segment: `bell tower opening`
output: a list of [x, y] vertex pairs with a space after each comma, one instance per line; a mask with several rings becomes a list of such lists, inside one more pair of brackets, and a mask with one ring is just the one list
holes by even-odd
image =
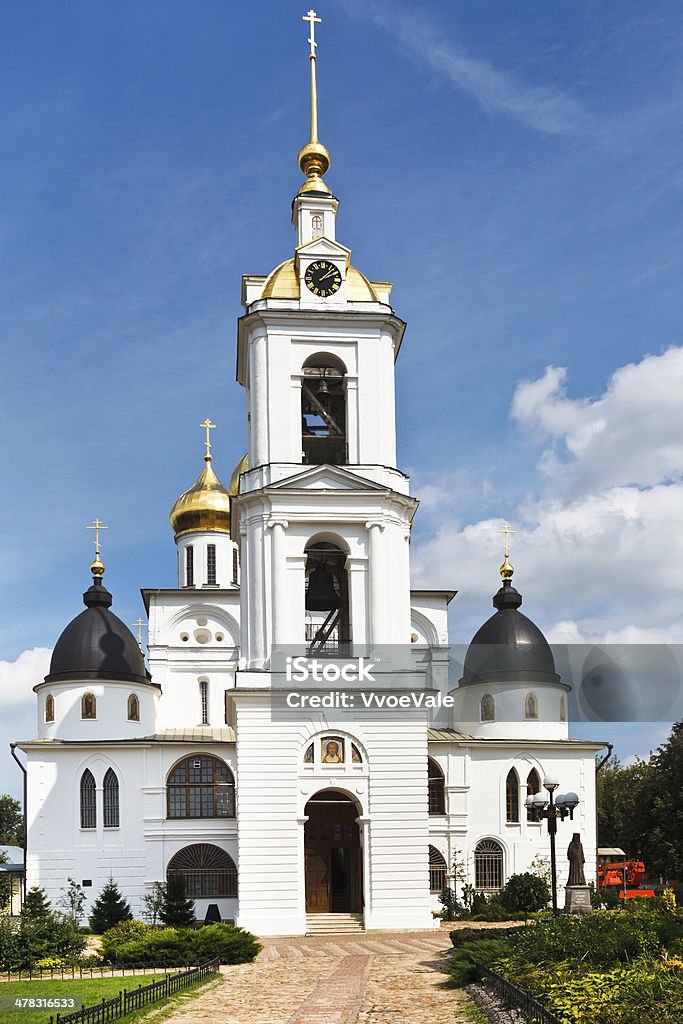
[[351, 633], [349, 615], [348, 584], [346, 568], [346, 553], [332, 542], [319, 542], [306, 546], [306, 584], [305, 603], [306, 621], [305, 636], [309, 654], [339, 656], [351, 642]]
[[348, 461], [346, 426], [346, 397], [345, 378], [346, 368], [340, 360], [329, 354], [316, 354], [307, 359], [303, 367], [302, 398], [302, 460], [304, 464], [318, 465], [322, 464], [343, 465]]

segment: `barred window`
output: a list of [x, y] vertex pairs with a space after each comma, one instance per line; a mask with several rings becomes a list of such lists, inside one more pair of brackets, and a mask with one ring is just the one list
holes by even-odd
[[190, 755], [178, 763], [169, 775], [167, 782], [167, 818], [226, 818], [235, 816], [235, 787], [234, 778], [228, 766], [218, 758], [208, 755]]
[[525, 719], [530, 720], [538, 720], [538, 698], [534, 692], [530, 691], [526, 696], [525, 701]]
[[475, 849], [474, 861], [475, 865], [475, 889], [482, 891], [500, 890], [503, 886], [503, 851], [499, 843], [493, 840], [481, 840]]
[[80, 812], [81, 828], [87, 829], [96, 827], [96, 788], [94, 776], [90, 770], [86, 769], [82, 775], [80, 785]]
[[194, 553], [192, 545], [188, 545], [185, 550], [185, 574], [186, 578], [185, 580], [186, 586], [194, 586]]
[[[529, 774], [527, 780], [527, 795], [535, 795], [539, 793], [541, 788], [540, 778], [536, 769], [532, 769]], [[527, 821], [536, 821], [540, 820], [537, 811], [532, 808], [527, 808]]]
[[436, 762], [429, 758], [428, 761], [428, 810], [430, 815], [441, 815], [445, 813], [445, 782], [443, 772]]
[[238, 583], [238, 574], [239, 566], [238, 555], [238, 551], [236, 547], [233, 550], [233, 583], [236, 584]]
[[520, 819], [519, 810], [519, 779], [515, 769], [511, 769], [507, 775], [506, 784], [506, 819], [508, 823], [518, 823]]
[[199, 680], [201, 723], [201, 725], [209, 725], [209, 708], [208, 685], [208, 680]]
[[446, 862], [443, 856], [434, 846], [429, 845], [429, 865], [430, 887], [430, 892], [440, 892], [447, 886], [447, 867]]
[[103, 785], [103, 822], [105, 828], [119, 828], [119, 785], [117, 775], [110, 767], [105, 774]]
[[180, 875], [183, 879], [186, 896], [191, 898], [220, 897], [237, 897], [237, 870], [234, 862], [228, 853], [213, 844], [196, 844], [184, 848], [172, 857], [167, 867], [167, 878], [173, 874]]
[[83, 694], [81, 701], [81, 717], [85, 720], [91, 720], [96, 718], [96, 698], [92, 692], [87, 692]]
[[139, 722], [140, 718], [140, 704], [139, 699], [136, 694], [132, 694], [128, 697], [127, 712], [129, 721]]
[[48, 694], [45, 703], [45, 722], [54, 722], [55, 714], [55, 706], [54, 697], [52, 694]]
[[207, 583], [210, 585], [216, 585], [216, 544], [209, 544], [207, 547]]

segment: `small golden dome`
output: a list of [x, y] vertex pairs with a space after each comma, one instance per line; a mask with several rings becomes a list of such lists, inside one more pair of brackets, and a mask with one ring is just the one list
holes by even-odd
[[[292, 258], [285, 261], [273, 270], [266, 280], [261, 293], [260, 299], [275, 298], [300, 298], [300, 290], [299, 281], [296, 271], [295, 260]], [[378, 297], [370, 281], [359, 271], [354, 267], [349, 265], [346, 272], [346, 301], [364, 301], [379, 302]]]
[[185, 534], [204, 530], [226, 533], [230, 533], [230, 501], [228, 492], [214, 472], [211, 463], [211, 455], [205, 457], [206, 466], [194, 485], [180, 496], [175, 503], [170, 514], [170, 520], [176, 539]]
[[506, 553], [504, 562], [501, 566], [499, 571], [501, 576], [503, 580], [510, 580], [514, 573], [514, 569], [509, 560], [509, 559]]
[[242, 474], [248, 471], [249, 465], [248, 454], [245, 454], [237, 463], [231, 475], [229, 486], [229, 495], [232, 497], [237, 495], [239, 491], [239, 481]]
[[301, 149], [298, 155], [298, 165], [307, 178], [299, 190], [299, 194], [311, 191], [330, 193], [330, 189], [322, 179], [322, 175], [329, 169], [331, 162], [330, 154], [324, 145], [317, 141], [312, 140]]

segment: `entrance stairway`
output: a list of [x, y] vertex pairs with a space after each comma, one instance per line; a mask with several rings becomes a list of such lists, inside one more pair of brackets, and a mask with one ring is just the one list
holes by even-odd
[[307, 934], [312, 935], [341, 934], [356, 934], [364, 932], [363, 915], [355, 913], [316, 913], [307, 915]]

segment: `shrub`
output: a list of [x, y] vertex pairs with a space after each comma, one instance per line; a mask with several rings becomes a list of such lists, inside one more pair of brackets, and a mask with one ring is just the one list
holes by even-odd
[[131, 919], [120, 922], [106, 931], [101, 938], [101, 952], [103, 957], [107, 962], [112, 960], [118, 947], [125, 943], [140, 939], [147, 935], [151, 930], [150, 926], [141, 921]]
[[180, 965], [202, 963], [218, 955], [222, 963], [232, 964], [252, 961], [262, 948], [253, 935], [243, 929], [221, 923], [198, 929], [189, 928], [181, 929], [168, 928], [157, 930], [146, 927], [146, 933], [115, 945], [107, 943], [107, 957], [112, 963], [146, 966]]
[[550, 899], [550, 890], [545, 880], [529, 872], [512, 875], [506, 884], [500, 896], [500, 903], [510, 911], [527, 915], [533, 912], [542, 910], [547, 906]]
[[454, 984], [462, 986], [477, 979], [477, 964], [485, 964], [490, 966], [507, 953], [509, 940], [506, 936], [496, 937], [489, 935], [488, 937], [480, 938], [473, 940], [455, 948], [451, 961], [450, 976]]
[[13, 921], [5, 917], [0, 919], [0, 967], [5, 970], [20, 970], [31, 966], [37, 961], [45, 958], [58, 957], [72, 963], [85, 948], [86, 942], [74, 927], [71, 921], [59, 915], [50, 914], [46, 917], [35, 919], [23, 919]]

